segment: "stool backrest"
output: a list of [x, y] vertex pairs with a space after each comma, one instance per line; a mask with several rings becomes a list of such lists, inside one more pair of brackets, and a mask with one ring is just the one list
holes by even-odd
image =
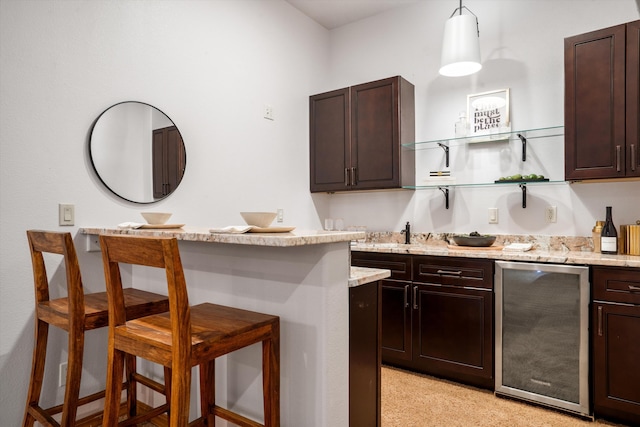
[[75, 247], [70, 232], [56, 232], [36, 230], [27, 230], [27, 236], [31, 255], [34, 279], [36, 310], [38, 305], [50, 301], [49, 282], [43, 253], [51, 253], [63, 256], [66, 273], [66, 287], [69, 309], [69, 328], [76, 327], [80, 328], [84, 327], [84, 296], [81, 275]]
[[176, 238], [130, 236], [120, 235], [101, 235], [100, 239], [108, 298], [109, 310], [109, 333], [113, 334], [113, 328], [124, 325], [126, 321], [123, 291], [119, 264], [127, 264], [159, 268], [165, 269], [167, 282], [172, 335], [171, 339], [173, 348], [174, 358], [189, 359], [191, 350], [191, 331], [190, 310], [185, 279]]

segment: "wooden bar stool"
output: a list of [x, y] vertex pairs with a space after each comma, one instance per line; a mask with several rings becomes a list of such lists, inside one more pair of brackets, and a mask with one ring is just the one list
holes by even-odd
[[[31, 254], [35, 291], [35, 339], [32, 368], [23, 426], [32, 426], [35, 420], [46, 426], [77, 426], [85, 423], [90, 424], [95, 414], [82, 420], [76, 420], [78, 407], [104, 397], [105, 390], [79, 399], [82, 369], [85, 331], [108, 326], [108, 300], [106, 292], [84, 294], [80, 270], [73, 241], [70, 233], [29, 230], [27, 234]], [[68, 361], [64, 401], [62, 405], [45, 409], [39, 405], [44, 373], [49, 325], [55, 326], [68, 332]], [[127, 318], [134, 318], [168, 311], [169, 305], [167, 296], [134, 289], [122, 290]], [[67, 297], [50, 300], [49, 283], [43, 253], [48, 253], [62, 255], [66, 274]], [[135, 374], [135, 360], [130, 358], [127, 364], [134, 382], [127, 385], [129, 412], [135, 412], [135, 381], [139, 380], [166, 393], [164, 386]], [[59, 423], [52, 416], [61, 412], [61, 419]]]
[[[170, 427], [183, 427], [188, 425], [190, 395], [191, 367], [200, 366], [200, 402], [202, 415], [192, 425], [215, 426], [215, 415], [240, 426], [259, 426], [278, 427], [280, 422], [279, 392], [280, 380], [279, 357], [279, 317], [208, 303], [189, 306], [187, 289], [176, 238], [149, 238], [132, 236], [102, 235], [100, 239], [109, 299], [110, 312], [107, 387], [103, 426], [116, 426], [122, 373], [125, 355], [135, 355], [171, 369], [171, 389], [169, 423]], [[215, 358], [255, 343], [262, 343], [264, 425], [245, 417], [215, 404]], [[120, 274], [119, 263], [139, 265], [164, 269], [167, 280], [170, 312], [127, 321], [125, 317], [123, 292]]]

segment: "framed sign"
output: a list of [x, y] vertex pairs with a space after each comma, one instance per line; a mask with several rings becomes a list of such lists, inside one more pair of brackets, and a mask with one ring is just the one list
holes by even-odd
[[469, 126], [468, 137], [471, 137], [473, 142], [507, 139], [509, 135], [504, 135], [511, 130], [509, 107], [509, 89], [503, 89], [501, 90], [491, 91], [467, 96], [467, 115], [469, 122]]

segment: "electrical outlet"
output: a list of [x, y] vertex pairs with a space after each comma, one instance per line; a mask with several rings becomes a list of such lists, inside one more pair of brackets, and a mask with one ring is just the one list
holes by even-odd
[[265, 105], [264, 108], [264, 112], [263, 117], [266, 119], [274, 121], [274, 114], [273, 107], [269, 105]]
[[555, 206], [547, 206], [545, 212], [545, 218], [547, 223], [556, 223], [557, 221], [557, 207]]
[[59, 365], [59, 387], [64, 387], [66, 383], [67, 371], [68, 366], [67, 362], [64, 362]]
[[498, 208], [489, 208], [488, 211], [488, 223], [491, 224], [498, 224], [499, 222], [498, 212]]
[[282, 223], [283, 221], [283, 209], [277, 209], [277, 221], [278, 223]]

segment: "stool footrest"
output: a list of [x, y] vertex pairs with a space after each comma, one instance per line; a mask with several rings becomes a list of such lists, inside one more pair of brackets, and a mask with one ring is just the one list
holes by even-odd
[[214, 415], [231, 422], [241, 427], [264, 427], [264, 425], [225, 408], [215, 405], [214, 410]]
[[166, 393], [165, 389], [165, 385], [158, 382], [140, 374], [136, 373], [132, 374], [135, 381], [153, 390], [154, 391], [164, 395]]
[[119, 422], [118, 426], [121, 427], [134, 425], [140, 424], [141, 422], [150, 420], [168, 411], [170, 406], [167, 404], [163, 404], [163, 405], [153, 408], [148, 411], [144, 413], [127, 419]]

